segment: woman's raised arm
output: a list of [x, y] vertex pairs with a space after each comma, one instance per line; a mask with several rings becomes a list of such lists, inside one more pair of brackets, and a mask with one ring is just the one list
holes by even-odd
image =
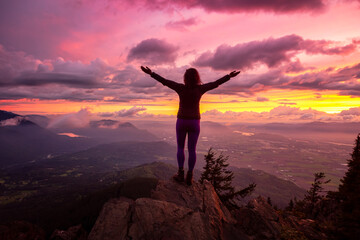
[[175, 91], [179, 91], [181, 87], [181, 84], [175, 82], [170, 80], [166, 79], [152, 71], [151, 70], [150, 68], [146, 66], [147, 67], [141, 66], [142, 71], [148, 74], [153, 78], [164, 85], [174, 90]]
[[141, 66], [142, 71], [146, 73], [147, 74], [151, 75], [152, 72], [150, 68], [146, 66], [146, 67]]
[[229, 74], [230, 78], [232, 78], [236, 76], [241, 72], [239, 71], [233, 71]]
[[213, 82], [207, 83], [203, 85], [204, 92], [217, 88], [220, 85], [228, 81], [232, 78], [236, 76], [241, 72], [239, 71], [233, 71], [223, 77]]

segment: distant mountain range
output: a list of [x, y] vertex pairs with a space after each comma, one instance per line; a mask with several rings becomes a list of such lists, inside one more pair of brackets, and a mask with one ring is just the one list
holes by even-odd
[[40, 126], [40, 127], [47, 128], [50, 122], [50, 119], [48, 117], [40, 115], [25, 115], [26, 119], [27, 119]]
[[[48, 129], [40, 126], [44, 126], [48, 126], [49, 120], [46, 116], [34, 115], [23, 116], [9, 112], [0, 110], [0, 168], [4, 167], [17, 166], [20, 164], [32, 161], [37, 161], [49, 158], [66, 153], [76, 152], [100, 144], [122, 141], [156, 141], [157, 137], [144, 130], [137, 129], [133, 124], [126, 122], [120, 122], [111, 120], [91, 121], [89, 127], [70, 129]], [[78, 137], [68, 137], [70, 136], [80, 136]], [[35, 121], [41, 125], [36, 124]]]
[[257, 123], [253, 124], [244, 124], [236, 123], [231, 125], [231, 128], [235, 130], [241, 130], [245, 132], [265, 133], [278, 134], [291, 138], [313, 140], [321, 141], [326, 142], [337, 142], [349, 144], [353, 144], [353, 140], [360, 131], [360, 122], [318, 122], [296, 123], [273, 123], [261, 124]]
[[89, 139], [76, 139], [65, 136], [61, 136], [53, 132], [43, 128], [21, 116], [8, 112], [0, 111], [0, 136], [0, 167], [6, 167], [11, 166], [48, 157], [50, 155], [57, 155], [86, 148], [89, 146], [94, 145], [93, 141]]
[[0, 111], [0, 121], [2, 121], [13, 118], [19, 116], [21, 115], [14, 114], [14, 113], [1, 110]]
[[52, 128], [52, 130], [58, 133], [72, 133], [84, 137], [96, 140], [99, 144], [123, 141], [154, 141], [159, 140], [156, 136], [143, 129], [139, 129], [129, 122], [121, 122], [108, 119], [103, 119], [98, 121], [90, 121], [88, 127], [76, 128]]

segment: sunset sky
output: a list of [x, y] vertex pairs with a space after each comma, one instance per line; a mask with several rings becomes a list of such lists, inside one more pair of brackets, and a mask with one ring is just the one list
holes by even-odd
[[21, 114], [40, 114], [44, 115], [82, 113], [100, 118], [171, 119], [176, 115], [178, 100], [177, 94], [158, 83], [140, 70], [140, 65], [146, 65], [165, 78], [181, 82], [186, 69], [190, 67], [197, 68], [204, 83], [218, 79], [233, 70], [241, 70], [240, 75], [202, 97], [201, 110], [203, 119], [212, 120], [255, 122], [260, 121], [272, 122], [307, 121], [360, 121], [360, 1], [356, 0], [221, 0], [16, 0], [0, 0], [0, 109]]

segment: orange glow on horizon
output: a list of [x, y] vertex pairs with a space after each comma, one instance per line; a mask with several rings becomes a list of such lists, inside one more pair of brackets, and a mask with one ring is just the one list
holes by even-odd
[[[215, 109], [221, 112], [231, 111], [236, 112], [250, 111], [255, 112], [267, 112], [276, 107], [281, 106], [285, 106], [296, 107], [302, 109], [311, 109], [329, 113], [338, 113], [347, 109], [360, 106], [360, 97], [343, 96], [337, 95], [337, 91], [330, 91], [316, 92], [308, 90], [283, 90], [275, 89], [259, 94], [259, 97], [269, 100], [261, 101], [257, 101], [258, 96], [242, 97], [235, 98], [235, 96], [207, 94], [203, 96], [200, 107], [201, 113]], [[128, 109], [135, 106], [141, 106], [146, 108], [145, 113], [157, 115], [176, 115], [178, 107], [178, 98], [174, 96], [173, 100], [144, 101], [134, 101], [125, 103], [101, 101], [84, 102], [75, 102], [63, 100], [38, 100], [30, 99], [8, 100], [0, 100], [1, 110], [9, 111], [21, 114], [41, 114], [46, 115], [59, 114], [63, 114], [80, 111], [82, 109], [87, 109], [93, 113], [109, 113], [116, 112], [122, 109]]]

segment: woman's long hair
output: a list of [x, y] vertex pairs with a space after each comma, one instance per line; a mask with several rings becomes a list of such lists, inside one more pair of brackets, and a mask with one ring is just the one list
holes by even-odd
[[185, 85], [189, 86], [193, 86], [200, 85], [202, 84], [198, 71], [194, 68], [188, 68], [184, 74], [184, 81]]

